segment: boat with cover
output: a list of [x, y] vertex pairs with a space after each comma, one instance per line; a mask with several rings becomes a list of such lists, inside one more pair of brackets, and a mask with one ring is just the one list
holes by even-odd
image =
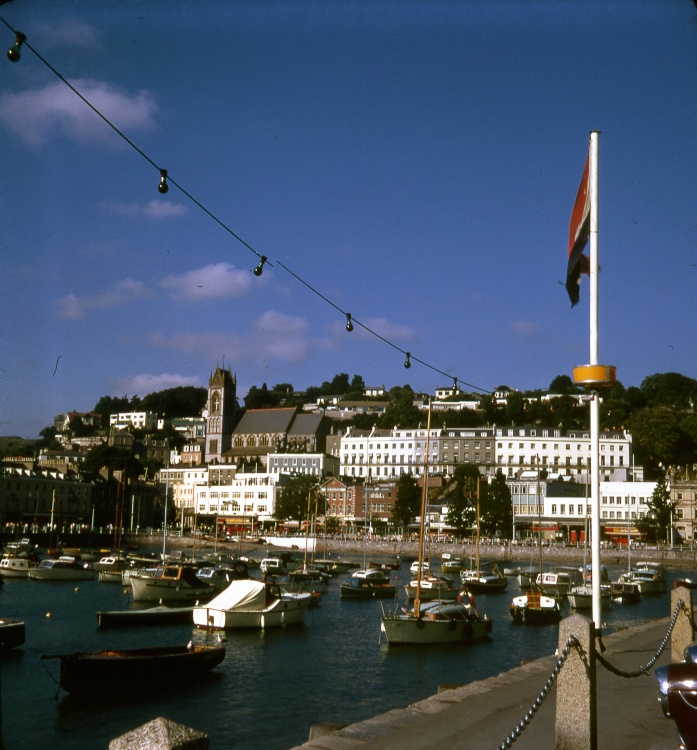
[[207, 673], [223, 661], [226, 653], [225, 646], [199, 645], [190, 643], [183, 646], [168, 646], [137, 649], [111, 649], [92, 652], [81, 652], [52, 656], [43, 656], [42, 659], [60, 659], [59, 686], [67, 692], [98, 692], [146, 689], [151, 690], [170, 684], [188, 682]]
[[211, 600], [208, 604], [194, 607], [193, 612], [194, 623], [197, 627], [207, 629], [224, 629], [247, 628], [264, 629], [272, 627], [283, 627], [303, 624], [306, 611], [310, 604], [312, 595], [308, 593], [300, 593], [296, 594], [284, 593], [279, 584], [249, 579], [234, 581], [226, 589]]
[[357, 570], [341, 583], [340, 590], [340, 598], [355, 599], [392, 598], [396, 595], [396, 587], [385, 573], [381, 570], [368, 568], [364, 570]]
[[99, 628], [106, 629], [127, 628], [145, 626], [179, 624], [193, 624], [193, 606], [179, 607], [170, 607], [163, 605], [158, 605], [154, 607], [107, 611], [101, 611], [96, 613]]
[[81, 562], [72, 556], [63, 555], [54, 559], [44, 559], [35, 567], [29, 570], [27, 576], [31, 580], [56, 581], [93, 580], [96, 574], [90, 564]]
[[[486, 615], [480, 616], [475, 608], [472, 596], [465, 592], [454, 601], [422, 601], [421, 577], [417, 577], [414, 602], [412, 607], [395, 606], [394, 612], [387, 613], [383, 610], [380, 627], [381, 633], [385, 635], [388, 646], [409, 645], [429, 645], [469, 641], [486, 637], [492, 632], [492, 622]], [[416, 570], [421, 570], [424, 559], [424, 543], [429, 471], [428, 464], [431, 416], [431, 407], [429, 403], [420, 521], [419, 554]]]
[[154, 571], [131, 571], [129, 577], [130, 584], [134, 601], [186, 601], [199, 602], [211, 597], [215, 592], [214, 586], [198, 578], [193, 568], [175, 565], [158, 566]]

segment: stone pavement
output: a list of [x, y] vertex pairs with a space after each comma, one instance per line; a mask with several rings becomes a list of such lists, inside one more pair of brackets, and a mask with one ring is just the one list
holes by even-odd
[[[489, 679], [442, 691], [422, 701], [324, 735], [321, 727], [313, 728], [310, 740], [301, 746], [305, 750], [432, 750], [436, 748], [459, 750], [470, 748], [495, 750], [503, 745], [540, 694], [558, 659], [550, 655]], [[670, 663], [670, 643], [647, 674], [632, 678], [619, 677], [597, 663], [597, 750], [676, 750], [679, 744], [675, 724], [664, 717], [658, 699], [658, 683], [652, 670], [657, 666]], [[601, 640], [606, 648], [602, 655], [613, 666], [625, 672], [632, 672], [647, 664], [654, 656], [669, 627], [669, 617], [661, 620], [608, 635]], [[513, 745], [517, 750], [538, 750], [555, 747], [555, 708], [556, 688], [552, 689], [540, 709]]]

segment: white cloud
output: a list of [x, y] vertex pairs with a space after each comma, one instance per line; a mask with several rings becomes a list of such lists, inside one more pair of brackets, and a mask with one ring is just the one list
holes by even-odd
[[160, 282], [160, 286], [171, 291], [171, 296], [175, 299], [181, 298], [193, 302], [225, 298], [235, 298], [247, 293], [252, 284], [252, 274], [247, 270], [241, 270], [228, 263], [219, 263], [206, 266], [177, 275], [169, 275]]
[[[8, 92], [0, 96], [0, 120], [6, 129], [22, 140], [32, 145], [39, 146], [47, 142], [52, 135], [58, 133], [78, 142], [88, 141], [113, 143], [116, 136], [113, 130], [72, 91], [63, 82], [56, 82], [41, 88], [18, 93]], [[136, 131], [155, 128], [155, 117], [159, 110], [151, 94], [144, 89], [132, 95], [107, 83], [83, 79], [69, 81], [90, 103], [119, 129], [130, 134]]]
[[131, 394], [136, 394], [142, 397], [150, 393], [171, 388], [186, 386], [194, 386], [199, 387], [203, 384], [198, 376], [185, 376], [167, 373], [155, 374], [142, 373], [131, 377], [115, 379], [111, 381], [114, 392], [120, 395]]
[[[404, 343], [414, 340], [415, 334], [414, 330], [409, 327], [402, 324], [391, 322], [383, 318], [364, 318], [360, 317], [360, 322], [367, 328], [393, 343]], [[354, 334], [373, 337], [370, 333], [363, 328], [362, 325], [356, 324], [354, 318]], [[346, 320], [342, 318], [335, 326], [345, 336]]]
[[518, 320], [516, 321], [512, 321], [511, 328], [514, 333], [523, 336], [529, 336], [537, 334], [539, 331], [539, 327], [537, 323], [527, 320]]
[[261, 361], [271, 359], [286, 363], [299, 363], [308, 358], [312, 343], [308, 333], [309, 326], [306, 320], [274, 311], [267, 311], [252, 323], [251, 329], [245, 336], [226, 332], [193, 332], [168, 335], [158, 332], [151, 335], [148, 342], [151, 346], [208, 361], [220, 361], [225, 355], [240, 363]]
[[49, 47], [56, 47], [65, 46], [73, 48], [80, 47], [97, 51], [101, 49], [101, 44], [98, 29], [80, 20], [74, 19], [68, 19], [49, 24], [40, 24], [37, 30], [36, 36]]
[[181, 204], [174, 203], [164, 200], [154, 199], [145, 205], [120, 203], [116, 202], [107, 202], [101, 204], [106, 210], [113, 214], [131, 218], [145, 217], [157, 220], [169, 218], [176, 218], [188, 215], [189, 211], [187, 207]]
[[100, 294], [88, 296], [79, 296], [72, 293], [58, 300], [58, 317], [76, 320], [85, 318], [88, 312], [120, 306], [145, 297], [147, 292], [143, 283], [132, 279], [125, 279], [115, 284], [110, 288]]

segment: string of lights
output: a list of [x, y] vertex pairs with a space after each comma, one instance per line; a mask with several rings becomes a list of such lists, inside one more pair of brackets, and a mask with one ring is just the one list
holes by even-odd
[[[100, 111], [32, 46], [24, 33], [13, 28], [1, 15], [0, 20], [15, 36], [14, 45], [7, 50], [7, 57], [12, 62], [20, 61], [23, 47], [30, 50], [38, 60], [42, 63], [110, 128], [159, 173], [158, 191], [163, 195], [167, 193], [171, 185], [177, 188], [183, 195], [223, 229], [258, 258], [258, 263], [253, 270], [254, 275], [261, 276], [265, 265], [275, 267], [267, 256], [258, 251], [211, 211], [172, 177], [168, 170], [159, 165]], [[366, 332], [405, 356], [404, 366], [407, 370], [415, 362], [453, 381], [453, 389], [457, 390], [460, 384], [484, 393], [491, 393], [488, 390], [464, 381], [405, 350], [353, 316], [350, 312], [344, 310], [280, 260], [276, 260], [277, 265], [284, 270], [307, 289], [344, 316], [346, 320], [345, 330], [350, 333], [357, 325]]]

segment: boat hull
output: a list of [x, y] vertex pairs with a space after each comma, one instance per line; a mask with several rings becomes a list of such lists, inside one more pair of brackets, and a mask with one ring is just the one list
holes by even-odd
[[261, 610], [244, 610], [240, 609], [228, 610], [205, 607], [195, 607], [193, 611], [193, 622], [199, 628], [220, 630], [237, 629], [262, 629], [300, 625], [304, 623], [305, 612], [310, 603], [311, 594], [306, 594], [296, 598], [279, 600], [273, 607]]
[[129, 578], [134, 601], [145, 602], [176, 601], [189, 601], [193, 603], [206, 600], [215, 594], [214, 587], [198, 579], [192, 570], [185, 574], [183, 570], [176, 568], [157, 569], [154, 574], [150, 572], [137, 573], [131, 572]]
[[22, 558], [3, 558], [0, 562], [0, 573], [5, 578], [12, 578], [27, 579], [29, 571], [37, 567], [38, 563]]
[[121, 610], [97, 612], [98, 626], [102, 629], [109, 629], [176, 624], [193, 624], [193, 606], [176, 608], [163, 606], [157, 606], [141, 609]]
[[60, 687], [67, 692], [88, 692], [115, 689], [161, 686], [173, 681], [190, 680], [208, 672], [225, 659], [225, 646], [201, 646], [195, 645], [128, 650], [114, 650], [72, 654], [60, 656]]
[[381, 630], [390, 646], [409, 645], [420, 645], [458, 643], [478, 640], [489, 637], [493, 627], [492, 621], [487, 617], [470, 621], [453, 619], [447, 620], [432, 620], [405, 615], [385, 615], [381, 621]]
[[546, 595], [536, 591], [530, 591], [525, 594], [513, 598], [509, 610], [514, 622], [521, 624], [543, 624], [560, 622], [562, 610], [562, 603], [560, 598]]

